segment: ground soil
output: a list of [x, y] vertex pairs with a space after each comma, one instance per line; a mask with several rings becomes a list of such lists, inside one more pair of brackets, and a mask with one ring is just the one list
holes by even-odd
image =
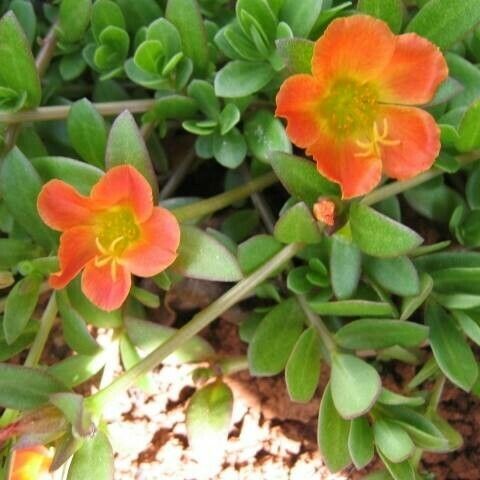
[[[331, 474], [324, 465], [316, 445], [316, 426], [321, 387], [312, 401], [307, 404], [298, 404], [290, 402], [282, 375], [272, 378], [253, 378], [245, 371], [225, 379], [234, 391], [235, 402], [232, 426], [222, 464], [214, 464], [207, 458], [200, 462], [193, 455], [188, 446], [184, 412], [190, 398], [195, 391], [191, 376], [193, 365], [174, 366], [166, 364], [151, 374], [157, 391], [153, 396], [135, 388], [123, 395], [109, 408], [106, 418], [110, 425], [112, 437], [118, 439], [116, 462], [116, 480], [204, 480], [208, 479], [231, 480], [285, 480], [328, 479], [359, 480], [365, 472], [345, 471], [340, 474]], [[434, 473], [437, 480], [480, 480], [480, 401], [448, 385], [441, 406], [441, 413], [464, 435], [465, 445], [459, 452], [442, 455], [426, 454], [424, 461], [425, 469]], [[222, 354], [245, 354], [245, 345], [238, 337], [236, 323], [244, 313], [239, 306], [202, 333]], [[383, 377], [389, 387], [399, 389], [414, 373], [413, 367], [391, 364]], [[192, 283], [186, 291], [195, 292], [195, 304], [209, 303], [209, 295], [218, 293], [214, 285], [207, 290]], [[191, 297], [182, 296], [172, 300], [176, 309], [191, 303]], [[325, 382], [327, 371], [322, 376]], [[170, 317], [169, 324], [175, 319]]]

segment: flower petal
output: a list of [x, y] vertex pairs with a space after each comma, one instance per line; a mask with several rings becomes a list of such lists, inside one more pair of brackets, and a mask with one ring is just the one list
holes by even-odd
[[91, 203], [89, 198], [80, 194], [70, 185], [60, 180], [54, 179], [44, 185], [37, 199], [37, 208], [42, 219], [48, 226], [56, 230], [62, 231], [75, 226], [86, 225], [92, 221]]
[[441, 147], [439, 129], [431, 115], [423, 110], [412, 107], [385, 106], [381, 108], [380, 115], [387, 120], [388, 128], [388, 138], [395, 140], [399, 140], [401, 144], [394, 146], [383, 146], [381, 152], [384, 171], [389, 176], [401, 180], [410, 178], [430, 168], [438, 155]]
[[98, 252], [95, 240], [95, 234], [93, 228], [88, 226], [78, 226], [67, 230], [60, 236], [60, 245], [58, 253], [60, 267], [60, 271], [51, 275], [48, 281], [53, 288], [60, 289], [66, 286], [80, 271], [87, 263], [95, 257]]
[[118, 205], [130, 206], [134, 212], [139, 222], [143, 222], [151, 215], [153, 207], [153, 199], [151, 187], [146, 179], [135, 168], [130, 165], [120, 165], [109, 170], [92, 189], [91, 194], [91, 198], [97, 209], [103, 209]]
[[315, 112], [315, 109], [323, 97], [321, 85], [310, 75], [302, 74], [300, 75], [294, 75], [286, 79], [281, 86], [276, 98], [276, 115], [287, 119], [287, 124], [286, 131], [289, 138], [299, 147], [306, 147], [314, 143], [318, 137], [319, 124], [318, 117]]
[[314, 77], [325, 81], [341, 77], [353, 78], [363, 82], [376, 79], [388, 63], [393, 53], [395, 46], [395, 36], [385, 22], [366, 15], [355, 15], [350, 17], [333, 20], [315, 45], [312, 61], [312, 69]]
[[144, 223], [140, 227], [142, 231], [142, 237], [139, 243], [128, 249], [122, 256], [122, 261], [132, 274], [142, 277], [149, 277], [157, 274], [164, 270], [173, 263], [177, 256], [177, 250], [180, 240], [180, 228], [177, 220], [174, 215], [164, 208], [159, 207], [155, 207], [152, 216]]
[[52, 454], [44, 447], [40, 445], [14, 450], [13, 449], [10, 470], [8, 476], [8, 480], [30, 480], [35, 479], [40, 480], [47, 476], [53, 458]]
[[113, 277], [110, 263], [99, 267], [95, 265], [95, 263], [92, 259], [86, 266], [82, 275], [81, 287], [83, 292], [90, 301], [98, 307], [107, 311], [111, 311], [119, 308], [123, 304], [127, 297], [131, 286], [131, 275], [127, 268], [121, 265], [116, 265], [116, 269], [115, 278]]
[[448, 66], [439, 48], [427, 40], [414, 33], [410, 33], [397, 36], [395, 49], [389, 63], [380, 76], [382, 84], [380, 98], [382, 102], [411, 105], [427, 103], [432, 100], [438, 87], [448, 77]]
[[380, 182], [382, 166], [380, 159], [374, 156], [366, 157], [358, 157], [359, 149], [353, 140], [338, 141], [324, 134], [316, 143], [307, 150], [307, 153], [313, 156], [317, 163], [317, 168], [319, 172], [330, 180], [340, 184], [342, 191], [342, 198], [347, 199], [363, 195], [369, 192]]

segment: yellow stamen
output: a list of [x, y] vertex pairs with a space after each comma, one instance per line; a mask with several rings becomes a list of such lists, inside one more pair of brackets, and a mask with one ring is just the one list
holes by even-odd
[[388, 123], [387, 119], [383, 119], [383, 131], [384, 132], [380, 133], [378, 126], [376, 122], [374, 122], [372, 130], [372, 137], [370, 141], [364, 141], [356, 140], [356, 145], [360, 147], [364, 151], [355, 153], [355, 157], [362, 158], [367, 158], [373, 156], [380, 157], [380, 146], [398, 146], [401, 142], [400, 140], [390, 139], [388, 137]]

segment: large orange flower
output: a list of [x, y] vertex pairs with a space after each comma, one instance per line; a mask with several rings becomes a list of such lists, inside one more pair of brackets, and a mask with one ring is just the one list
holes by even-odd
[[7, 480], [46, 480], [50, 478], [49, 471], [53, 456], [44, 446], [38, 445], [29, 447], [13, 450], [11, 459], [9, 472]]
[[430, 168], [440, 150], [439, 130], [433, 118], [426, 111], [410, 106], [424, 104], [432, 99], [439, 85], [448, 76], [448, 67], [439, 49], [424, 38], [412, 33], [395, 36], [384, 22], [365, 15], [334, 20], [315, 44], [312, 62], [312, 75], [300, 74], [289, 77], [282, 85], [277, 96], [276, 115], [287, 119], [287, 134], [296, 145], [303, 148], [316, 160], [318, 170], [329, 179], [340, 184], [344, 199], [366, 194], [379, 183], [383, 171], [387, 176], [404, 180]]
[[176, 259], [180, 236], [180, 230], [176, 218], [166, 209], [153, 206], [152, 189], [144, 177], [133, 166], [123, 165], [110, 169], [92, 189], [89, 197], [81, 195], [70, 185], [60, 180], [52, 180], [44, 186], [38, 198], [38, 210], [44, 222], [53, 229], [62, 231], [59, 250], [60, 271], [51, 275], [49, 284], [56, 289], [64, 288], [83, 268], [82, 281], [82, 291], [97, 306], [108, 311], [120, 307], [128, 295], [131, 285], [131, 274], [143, 277], [153, 276], [167, 268]]

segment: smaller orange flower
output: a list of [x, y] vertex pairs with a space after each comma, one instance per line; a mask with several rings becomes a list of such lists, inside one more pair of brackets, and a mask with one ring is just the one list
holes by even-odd
[[329, 179], [341, 185], [343, 198], [351, 198], [368, 193], [379, 183], [383, 171], [387, 176], [402, 180], [410, 178], [431, 167], [440, 150], [439, 130], [432, 116], [423, 110], [411, 106], [425, 104], [432, 99], [439, 85], [448, 76], [448, 67], [439, 49], [427, 40], [413, 33], [395, 36], [386, 23], [364, 14], [333, 20], [315, 44], [312, 60], [312, 75], [300, 74], [289, 77], [282, 85], [276, 99], [277, 104], [276, 115], [287, 119], [287, 133], [291, 140], [316, 160], [318, 171]]
[[7, 479], [8, 480], [47, 480], [51, 478], [49, 471], [53, 457], [52, 453], [42, 445], [34, 446], [13, 450], [11, 458], [9, 473]]
[[92, 189], [89, 198], [80, 194], [70, 185], [60, 180], [50, 180], [41, 190], [37, 203], [39, 213], [44, 222], [52, 228], [62, 232], [58, 254], [60, 266], [60, 271], [51, 275], [49, 281], [51, 286], [56, 289], [63, 288], [82, 271], [82, 292], [97, 306], [108, 311], [119, 308], [127, 297], [131, 286], [131, 274], [143, 277], [154, 276], [170, 266], [176, 258], [180, 239], [180, 227], [174, 215], [164, 208], [153, 206], [152, 190], [146, 179], [132, 166], [122, 165], [108, 171]]
[[314, 216], [316, 220], [328, 226], [333, 226], [335, 222], [336, 210], [336, 205], [332, 200], [324, 198], [325, 199], [319, 199], [313, 206], [313, 210]]

